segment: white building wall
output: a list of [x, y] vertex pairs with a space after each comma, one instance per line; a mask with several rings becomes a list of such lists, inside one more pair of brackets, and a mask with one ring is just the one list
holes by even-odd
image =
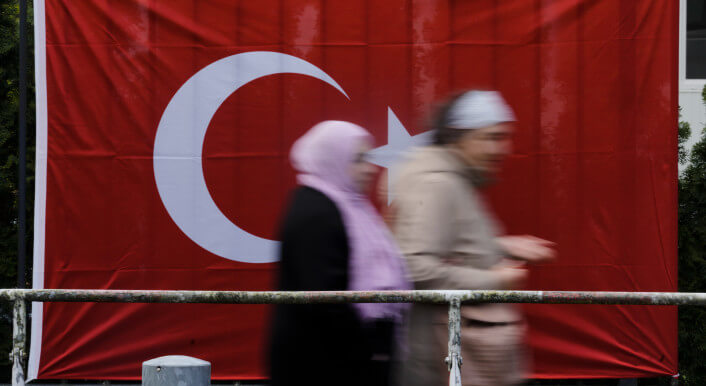
[[692, 134], [686, 145], [690, 148], [697, 142], [700, 137], [701, 132], [706, 125], [706, 107], [703, 102], [701, 93], [702, 91], [700, 87], [698, 90], [686, 89], [680, 88], [679, 95], [679, 104], [682, 109], [682, 116], [681, 120], [689, 123], [692, 130]]
[[[686, 144], [688, 150], [701, 138], [701, 133], [706, 125], [706, 106], [704, 105], [701, 93], [706, 82], [706, 79], [686, 79], [686, 0], [680, 0], [680, 20], [679, 53], [679, 104], [682, 109], [682, 115], [681, 120], [687, 122], [691, 125], [692, 132], [690, 137]], [[684, 166], [680, 165], [679, 170], [683, 170]]]

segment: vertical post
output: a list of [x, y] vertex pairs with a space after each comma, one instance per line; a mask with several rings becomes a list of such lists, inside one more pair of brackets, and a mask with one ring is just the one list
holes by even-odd
[[12, 360], [13, 364], [12, 371], [12, 386], [25, 386], [24, 362], [26, 342], [26, 303], [24, 299], [19, 298], [14, 301], [13, 314], [13, 339]]
[[210, 386], [211, 366], [209, 362], [200, 359], [187, 356], [177, 355], [170, 355], [157, 358], [143, 362], [142, 369], [142, 386], [169, 386], [178, 385], [201, 386]]
[[461, 331], [460, 300], [457, 296], [451, 299], [449, 307], [449, 320], [448, 325], [449, 333], [448, 350], [449, 354], [446, 360], [449, 372], [449, 386], [462, 386], [460, 366], [462, 365], [461, 344]]
[[18, 134], [19, 143], [18, 180], [18, 227], [17, 288], [25, 288], [25, 270], [26, 248], [25, 236], [26, 230], [26, 119], [27, 97], [27, 38], [26, 34], [27, 4], [27, 0], [19, 0], [19, 99], [19, 115], [18, 119], [19, 123]]
[[[671, 376], [670, 386], [679, 386], [679, 374], [678, 374]], [[706, 11], [706, 10], [704, 11], [705, 13]]]
[[[18, 148], [19, 152], [18, 163], [18, 231], [17, 239], [18, 243], [17, 266], [17, 288], [25, 288], [26, 234], [26, 130], [27, 96], [27, 0], [19, 0], [19, 87]], [[13, 339], [12, 360], [13, 364], [12, 371], [12, 386], [25, 386], [24, 360], [26, 343], [26, 303], [24, 299], [19, 298], [14, 301], [13, 308]]]

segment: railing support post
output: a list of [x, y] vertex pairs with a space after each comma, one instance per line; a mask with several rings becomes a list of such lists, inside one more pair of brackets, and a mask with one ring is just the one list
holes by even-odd
[[25, 386], [24, 362], [26, 342], [26, 301], [21, 298], [14, 299], [13, 312], [13, 348], [11, 354], [13, 364], [12, 371], [12, 386]]
[[672, 376], [670, 382], [670, 386], [679, 386], [679, 374], [677, 374]]
[[461, 303], [459, 297], [455, 297], [451, 299], [449, 307], [449, 318], [448, 327], [449, 333], [448, 350], [449, 354], [446, 360], [449, 372], [449, 386], [462, 386], [460, 366], [462, 365], [461, 344], [461, 326], [460, 307]]

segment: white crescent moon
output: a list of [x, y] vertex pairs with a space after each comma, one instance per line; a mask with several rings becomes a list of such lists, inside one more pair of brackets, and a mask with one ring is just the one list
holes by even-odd
[[221, 59], [203, 68], [185, 82], [171, 99], [162, 116], [156, 134], [153, 156], [154, 173], [158, 192], [167, 211], [180, 230], [194, 242], [211, 253], [230, 260], [251, 263], [265, 263], [278, 261], [277, 247], [278, 242], [253, 235], [242, 229], [225, 217], [213, 200], [206, 185], [202, 164], [202, 150], [207, 129], [212, 118], [222, 103], [240, 87], [256, 79], [269, 75], [287, 73], [305, 75], [322, 80], [335, 88], [348, 98], [343, 89], [326, 73], [309, 62], [293, 56], [275, 52], [258, 51], [238, 54]]

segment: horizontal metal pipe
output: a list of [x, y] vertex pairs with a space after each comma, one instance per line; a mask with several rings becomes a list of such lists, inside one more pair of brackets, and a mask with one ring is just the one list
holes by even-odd
[[130, 303], [212, 303], [235, 304], [297, 304], [350, 303], [417, 303], [448, 304], [455, 296], [465, 303], [534, 303], [557, 304], [615, 304], [638, 305], [706, 305], [706, 293], [652, 292], [601, 292], [579, 291], [505, 291], [483, 290], [465, 291], [445, 290], [389, 291], [305, 291], [297, 292], [275, 291], [166, 291], [144, 290], [93, 290], [71, 289], [0, 289], [0, 300], [20, 300], [43, 302], [107, 302]]

